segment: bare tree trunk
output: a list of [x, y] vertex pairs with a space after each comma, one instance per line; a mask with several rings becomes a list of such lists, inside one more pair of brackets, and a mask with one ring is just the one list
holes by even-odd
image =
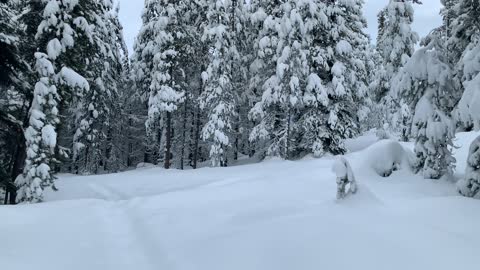
[[240, 130], [240, 123], [241, 119], [240, 110], [239, 108], [237, 111], [237, 116], [236, 118], [237, 120], [235, 124], [235, 134], [234, 151], [234, 155], [233, 159], [236, 161], [237, 161], [239, 156], [240, 140], [240, 135], [241, 137]]
[[[236, 30], [236, 16], [237, 0], [232, 0], [231, 21], [231, 30], [235, 35], [234, 43], [237, 43], [237, 38], [238, 34]], [[237, 114], [235, 126], [235, 132], [234, 137], [235, 135], [234, 152], [234, 160], [238, 160], [239, 136], [239, 126], [240, 114], [238, 111]], [[235, 59], [231, 59], [231, 74], [232, 86], [235, 88], [236, 84], [234, 80], [235, 63]], [[233, 89], [233, 91], [236, 91], [237, 89]], [[225, 150], [225, 155], [227, 155], [227, 153]], [[226, 163], [225, 168], [227, 165]]]
[[193, 163], [192, 165], [193, 169], [197, 169], [197, 165], [199, 156], [199, 150], [200, 130], [200, 125], [201, 127], [200, 118], [200, 111], [201, 110], [197, 109], [195, 122], [194, 147], [193, 159]]
[[288, 111], [287, 124], [287, 133], [286, 144], [285, 155], [285, 159], [287, 159], [287, 161], [290, 157], [290, 145], [291, 127], [291, 110], [289, 107]]
[[171, 112], [167, 112], [166, 123], [166, 140], [165, 153], [165, 157], [164, 168], [166, 169], [170, 169], [171, 161], [171, 134], [172, 130], [171, 125]]
[[187, 98], [184, 103], [184, 113], [183, 117], [182, 136], [181, 157], [180, 158], [180, 169], [183, 170], [184, 170], [184, 160], [186, 144], [186, 138], [187, 120], [188, 101], [188, 98]]
[[[195, 120], [194, 143], [193, 160], [192, 167], [193, 169], [197, 169], [198, 165], [199, 153], [199, 142], [200, 138], [201, 120], [201, 113], [202, 113], [198, 105], [196, 105], [195, 114]], [[199, 90], [198, 96], [202, 95], [203, 89], [203, 83], [201, 83]], [[201, 70], [203, 71], [205, 68], [202, 64]]]

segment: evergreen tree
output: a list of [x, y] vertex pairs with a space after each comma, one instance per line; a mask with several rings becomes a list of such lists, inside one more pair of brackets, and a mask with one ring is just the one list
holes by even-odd
[[328, 64], [328, 77], [324, 84], [331, 88], [329, 96], [331, 100], [328, 109], [328, 136], [324, 144], [326, 152], [337, 154], [345, 153], [344, 140], [358, 134], [359, 128], [360, 115], [357, 113], [363, 105], [368, 94], [367, 81], [367, 68], [365, 64], [366, 52], [369, 43], [367, 35], [362, 31], [366, 26], [366, 20], [362, 15], [363, 1], [341, 1], [330, 3], [327, 6], [330, 17], [329, 36], [326, 48], [326, 61]]
[[[288, 145], [292, 139], [291, 135], [293, 118], [287, 119], [293, 115], [290, 106], [289, 94], [290, 90], [289, 85], [281, 85], [280, 79], [287, 79], [284, 72], [288, 65], [290, 50], [286, 47], [283, 61], [287, 63], [277, 61], [284, 51], [284, 41], [281, 37], [279, 31], [282, 19], [286, 6], [286, 1], [256, 1], [257, 10], [254, 14], [252, 20], [261, 22], [260, 30], [254, 47], [257, 55], [252, 65], [255, 73], [252, 81], [259, 85], [262, 94], [260, 99], [250, 111], [250, 117], [257, 122], [250, 134], [250, 141], [257, 141], [257, 145], [262, 146], [261, 154], [269, 156], [280, 156], [284, 158], [288, 158], [289, 152]], [[299, 82], [293, 85], [294, 90], [298, 90]], [[284, 17], [284, 21], [288, 19], [288, 14]], [[284, 33], [284, 37], [288, 37], [288, 33]], [[298, 100], [293, 101], [297, 104]], [[293, 93], [294, 96], [299, 93]]]
[[463, 82], [463, 91], [458, 91], [463, 93], [457, 111], [459, 120], [466, 126], [470, 126], [476, 129], [480, 129], [480, 119], [478, 110], [480, 103], [479, 93], [480, 81], [480, 27], [476, 16], [480, 16], [480, 3], [477, 1], [468, 1], [460, 0], [455, 9], [456, 18], [452, 23], [452, 35], [449, 41], [450, 48], [453, 53], [453, 61], [456, 61], [456, 65], [457, 77], [459, 81]]
[[[480, 2], [476, 1], [467, 1], [461, 0], [455, 5], [452, 3], [446, 6], [446, 14], [454, 14], [448, 18], [451, 20], [451, 30], [452, 34], [449, 39], [448, 43], [451, 53], [451, 59], [455, 64], [457, 75], [457, 79], [463, 83], [460, 89], [464, 90], [461, 97], [456, 110], [458, 120], [466, 127], [472, 127], [476, 130], [480, 129], [480, 121], [479, 112], [480, 100], [479, 96], [480, 82], [480, 27], [476, 18], [471, 16], [480, 16]], [[461, 194], [468, 197], [473, 197], [477, 195], [479, 190], [480, 185], [478, 174], [478, 170], [480, 163], [478, 156], [478, 138], [472, 142], [468, 156], [465, 178], [458, 182], [458, 189]]]
[[126, 54], [126, 46], [124, 42], [118, 17], [118, 8], [113, 8], [113, 1], [103, 1], [89, 0], [82, 3], [86, 21], [90, 23], [90, 27], [94, 29], [91, 34], [92, 42], [91, 47], [92, 53], [87, 55], [88, 63], [82, 73], [86, 75], [90, 87], [78, 100], [79, 105], [75, 110], [76, 131], [73, 138], [74, 142], [73, 147], [75, 165], [77, 172], [86, 173], [98, 173], [100, 169], [109, 170], [113, 169], [113, 160], [120, 159], [120, 153], [112, 144], [119, 131], [118, 122], [110, 120], [121, 111], [118, 105], [119, 94], [118, 90], [120, 86], [117, 82], [122, 80], [124, 61], [122, 54]]
[[179, 104], [183, 101], [184, 93], [184, 86], [178, 83], [184, 77], [185, 73], [181, 66], [178, 65], [179, 61], [181, 46], [185, 37], [184, 30], [181, 24], [181, 19], [184, 9], [183, 2], [168, 0], [159, 1], [159, 12], [153, 34], [153, 65], [150, 89], [148, 126], [154, 126], [153, 122], [159, 122], [164, 125], [165, 133], [165, 158], [164, 167], [167, 169], [171, 167], [173, 131], [173, 115], [177, 110]]
[[210, 158], [213, 166], [227, 166], [228, 162], [228, 154], [231, 149], [233, 138], [234, 122], [237, 116], [238, 94], [234, 88], [233, 77], [237, 75], [233, 73], [235, 62], [239, 60], [239, 54], [237, 48], [235, 22], [238, 1], [221, 1], [213, 0], [209, 2], [207, 15], [208, 23], [205, 28], [203, 39], [211, 44], [212, 48], [211, 56], [206, 70], [203, 74], [203, 78], [205, 85], [204, 91], [200, 97], [200, 105], [202, 109], [206, 111], [208, 115], [208, 119], [202, 130], [202, 138], [209, 143], [210, 150]]
[[391, 97], [390, 89], [394, 82], [393, 80], [400, 70], [414, 53], [415, 47], [419, 40], [418, 35], [411, 28], [414, 18], [414, 13], [413, 4], [415, 1], [390, 0], [386, 8], [381, 11], [379, 15], [379, 35], [377, 39], [377, 49], [383, 60], [380, 68], [377, 73], [377, 78], [375, 82], [375, 100], [381, 103], [387, 116], [386, 122], [393, 124], [399, 128], [396, 130], [401, 132], [402, 139], [407, 142], [409, 133], [410, 114], [404, 103], [401, 99]]
[[12, 182], [21, 171], [23, 152], [24, 147], [23, 124], [22, 110], [26, 105], [26, 99], [23, 92], [22, 73], [27, 70], [27, 66], [23, 63], [24, 58], [21, 54], [21, 47], [18, 45], [20, 40], [20, 25], [14, 18], [19, 11], [12, 1], [1, 0], [0, 3], [0, 147], [3, 151], [0, 151], [0, 189], [5, 186], [6, 196], [4, 202], [15, 203], [15, 188]]
[[[128, 119], [125, 118], [125, 113], [124, 103], [118, 101], [124, 100], [124, 91], [127, 86], [131, 86], [130, 79], [128, 75], [130, 71], [129, 69], [128, 50], [123, 34], [123, 26], [121, 25], [119, 17], [120, 6], [119, 4], [107, 14], [107, 18], [108, 28], [110, 29], [107, 41], [111, 52], [106, 60], [107, 71], [110, 73], [107, 77], [107, 87], [109, 95], [107, 96], [108, 120], [105, 125], [106, 137], [104, 144], [104, 155], [103, 160], [104, 170], [108, 172], [116, 172], [127, 167], [132, 166], [127, 164], [128, 154], [128, 149], [125, 140], [126, 132], [129, 126]], [[111, 121], [120, 115], [119, 121]]]
[[19, 189], [18, 201], [38, 202], [43, 200], [43, 190], [49, 186], [55, 189], [52, 165], [55, 161], [55, 153], [57, 146], [57, 133], [56, 128], [59, 122], [59, 102], [66, 89], [79, 89], [88, 90], [88, 84], [85, 79], [73, 70], [64, 65], [62, 55], [69, 49], [75, 46], [75, 37], [80, 31], [89, 36], [89, 29], [85, 23], [85, 18], [78, 15], [79, 10], [76, 2], [53, 0], [45, 1], [44, 10], [42, 14], [43, 18], [38, 28], [37, 38], [48, 40], [46, 48], [42, 48], [45, 53], [39, 52], [35, 53], [36, 63], [35, 68], [39, 75], [39, 79], [35, 86], [29, 117], [29, 126], [25, 133], [27, 149], [27, 155], [23, 177], [17, 178], [16, 183]]
[[455, 160], [452, 155], [451, 151], [455, 129], [455, 125], [450, 115], [454, 105], [452, 81], [452, 74], [445, 52], [446, 48], [440, 28], [430, 34], [424, 41], [424, 46], [415, 53], [400, 73], [397, 87], [395, 89], [399, 94], [410, 106], [414, 112], [412, 123], [412, 134], [416, 140], [415, 146], [416, 162], [414, 166], [415, 170], [422, 173], [425, 178], [438, 179], [444, 176], [450, 176], [453, 172], [453, 164]]
[[465, 174], [465, 178], [457, 182], [457, 187], [460, 194], [467, 197], [474, 197], [478, 195], [480, 190], [479, 163], [480, 165], [480, 136], [471, 143], [469, 150], [466, 169]]
[[184, 37], [178, 59], [178, 65], [182, 68], [185, 75], [178, 79], [177, 83], [181, 84], [184, 91], [184, 100], [177, 110], [175, 122], [173, 126], [174, 132], [173, 158], [177, 168], [184, 169], [189, 165], [193, 168], [197, 168], [197, 162], [208, 157], [208, 153], [205, 153], [206, 145], [201, 139], [201, 129], [205, 120], [205, 114], [200, 108], [199, 96], [204, 92], [205, 86], [202, 81], [202, 73], [207, 67], [209, 56], [209, 43], [201, 41], [207, 22], [207, 2], [202, 0], [188, 1], [181, 17], [182, 28], [184, 28]]
[[[152, 79], [151, 75], [154, 67], [153, 61], [154, 53], [154, 35], [156, 23], [158, 19], [160, 6], [158, 0], [145, 0], [144, 7], [142, 14], [142, 25], [136, 38], [134, 46], [134, 51], [132, 57], [132, 79], [134, 79], [136, 91], [140, 97], [141, 100], [148, 100], [149, 90], [152, 83]], [[159, 158], [158, 150], [160, 149], [161, 139], [161, 132], [159, 124], [161, 124], [156, 121], [147, 127], [147, 137], [145, 143], [146, 150], [144, 156], [144, 162], [157, 164]], [[148, 104], [144, 104], [147, 111], [148, 111]]]

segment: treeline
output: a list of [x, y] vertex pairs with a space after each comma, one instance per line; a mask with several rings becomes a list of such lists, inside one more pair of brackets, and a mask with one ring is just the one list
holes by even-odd
[[451, 175], [454, 162], [451, 153], [455, 130], [476, 128], [479, 119], [474, 111], [478, 87], [479, 59], [478, 1], [442, 0], [444, 24], [422, 40], [421, 49], [414, 51], [420, 39], [411, 28], [416, 0], [390, 0], [379, 16], [379, 36], [374, 47], [365, 32], [366, 20], [362, 13], [364, 0], [231, 0], [225, 1], [203, 0], [146, 0], [142, 18], [143, 24], [129, 58], [114, 0], [0, 0], [0, 176], [6, 183], [12, 202], [37, 202], [43, 200], [43, 189], [54, 186], [55, 172], [90, 174], [121, 171], [143, 163], [162, 164], [165, 168], [194, 169], [207, 162], [214, 166], [227, 166], [241, 158], [262, 159], [270, 155], [293, 160], [308, 155], [345, 154], [344, 141], [374, 127], [385, 137], [390, 133], [397, 133], [405, 140], [416, 139], [416, 169], [429, 179]]

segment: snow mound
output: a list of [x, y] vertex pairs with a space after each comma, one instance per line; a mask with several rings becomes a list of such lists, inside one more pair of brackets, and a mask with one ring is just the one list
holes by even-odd
[[391, 140], [381, 140], [363, 151], [363, 156], [365, 157], [363, 163], [363, 168], [371, 168], [377, 175], [384, 177], [388, 177], [395, 171], [403, 169], [410, 169], [412, 163], [413, 157], [413, 153], [409, 152], [398, 142]]
[[142, 162], [140, 163], [136, 166], [137, 169], [144, 168], [153, 168], [157, 166], [151, 163]]
[[345, 145], [347, 149], [350, 153], [361, 151], [365, 149], [379, 141], [379, 139], [376, 133], [376, 130], [370, 130], [364, 134], [355, 138], [345, 140]]

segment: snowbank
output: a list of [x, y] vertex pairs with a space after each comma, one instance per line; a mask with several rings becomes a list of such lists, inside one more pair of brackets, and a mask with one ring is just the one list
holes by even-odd
[[395, 171], [403, 169], [410, 170], [413, 159], [413, 153], [406, 149], [398, 142], [391, 140], [381, 140], [359, 153], [353, 154], [358, 161], [356, 166], [360, 171], [370, 170], [374, 171], [378, 175], [382, 177], [388, 177]]
[[379, 140], [376, 134], [376, 130], [371, 130], [360, 136], [356, 138], [352, 139], [347, 139], [345, 143], [346, 149], [347, 147], [348, 152], [352, 153], [353, 152], [357, 152], [365, 149], [377, 142], [379, 141]]

